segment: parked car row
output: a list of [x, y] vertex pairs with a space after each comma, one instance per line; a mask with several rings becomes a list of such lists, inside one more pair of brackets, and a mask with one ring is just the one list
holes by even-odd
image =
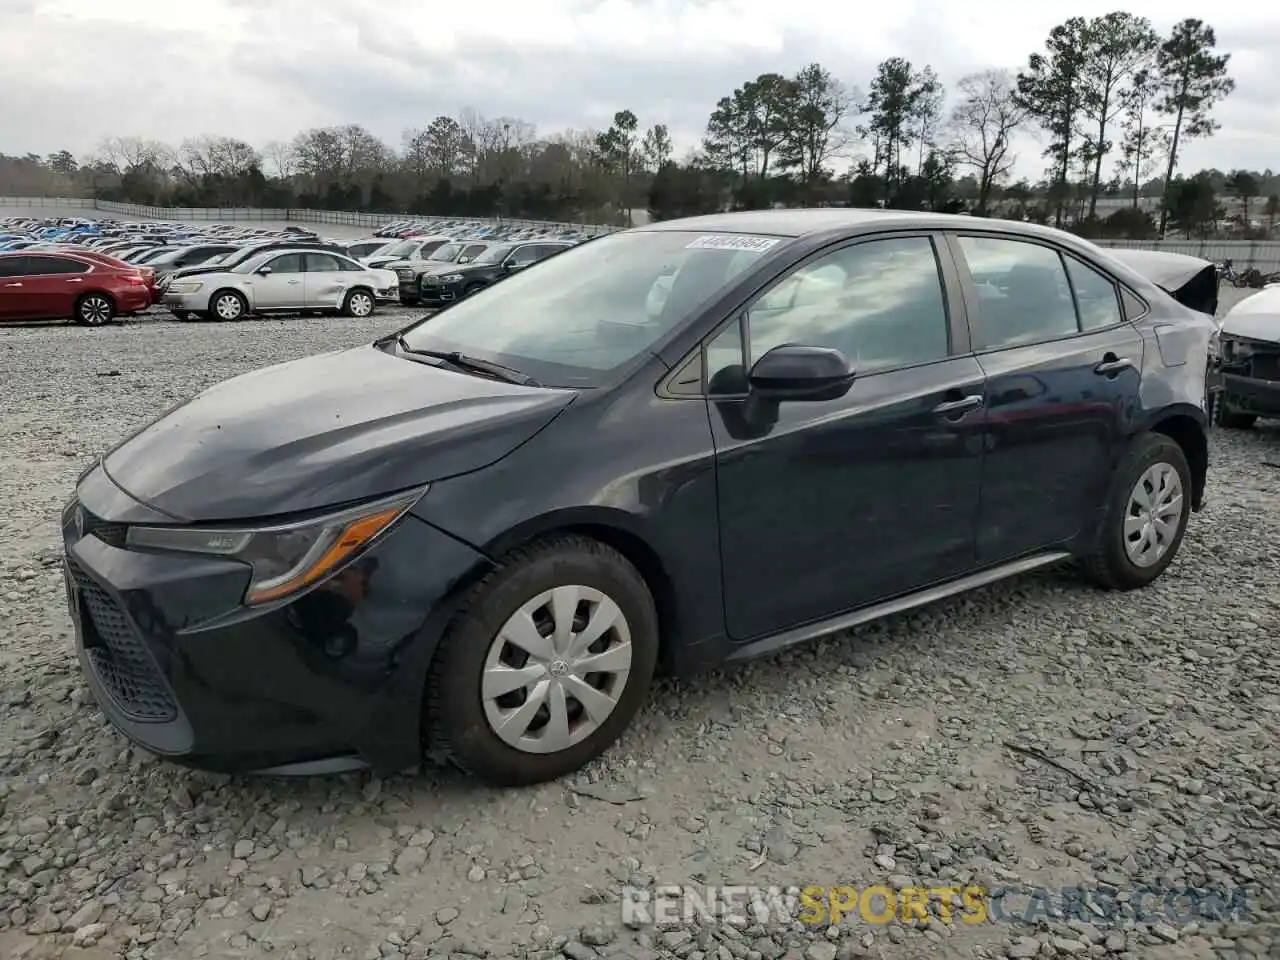
[[[0, 319], [72, 319], [97, 325], [162, 302], [177, 319], [237, 320], [249, 315], [276, 312], [339, 312], [358, 317], [372, 315], [378, 303], [395, 302], [439, 308], [462, 299], [499, 280], [589, 238], [579, 230], [494, 224], [483, 221], [436, 218], [395, 223], [377, 235], [353, 241], [328, 239], [297, 226], [279, 230], [230, 224], [93, 221], [77, 217], [48, 220], [13, 218], [0, 221], [0, 253], [9, 282], [0, 288]], [[141, 276], [149, 297], [126, 296], [105, 282], [128, 283], [131, 276]], [[96, 272], [84, 258], [96, 258]]]

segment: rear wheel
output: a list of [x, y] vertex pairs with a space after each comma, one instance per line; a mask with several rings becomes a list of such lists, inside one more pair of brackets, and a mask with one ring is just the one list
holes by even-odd
[[1157, 579], [1172, 562], [1182, 542], [1191, 510], [1192, 478], [1184, 453], [1175, 441], [1163, 434], [1149, 433], [1134, 440], [1117, 470], [1098, 543], [1093, 553], [1084, 559], [1084, 570], [1093, 581], [1109, 589], [1129, 590], [1145, 586]]
[[658, 622], [653, 599], [641, 575], [622, 555], [595, 540], [567, 535], [519, 549], [506, 556], [497, 570], [473, 589], [441, 643], [429, 675], [425, 705], [429, 754], [441, 755], [482, 780], [497, 786], [520, 786], [552, 780], [578, 769], [610, 748], [638, 711], [650, 686], [658, 655]]
[[344, 299], [341, 310], [344, 315], [357, 318], [363, 318], [372, 315], [375, 309], [376, 301], [370, 292], [362, 288], [350, 290]]
[[248, 311], [248, 304], [244, 296], [235, 290], [219, 290], [210, 298], [210, 315], [217, 320], [230, 322], [241, 320]]
[[96, 293], [89, 293], [77, 300], [75, 318], [78, 324], [88, 326], [101, 326], [111, 322], [116, 314], [115, 306], [112, 300], [104, 294]]

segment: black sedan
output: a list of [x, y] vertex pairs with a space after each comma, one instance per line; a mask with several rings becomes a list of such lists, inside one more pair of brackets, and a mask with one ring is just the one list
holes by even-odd
[[442, 269], [422, 274], [419, 279], [418, 304], [430, 307], [442, 307], [474, 294], [509, 275], [571, 248], [575, 244], [565, 241], [537, 241], [490, 245], [471, 262], [459, 264], [456, 269]]
[[200, 393], [123, 442], [83, 474], [62, 516], [68, 592], [82, 665], [105, 715], [139, 745], [187, 764], [227, 771], [333, 771], [365, 765], [386, 774], [441, 756], [494, 784], [528, 784], [568, 774], [609, 748], [641, 707], [656, 669], [685, 672], [741, 661], [1037, 568], [1075, 559], [1100, 586], [1124, 591], [1149, 585], [1170, 565], [1204, 493], [1207, 462], [1205, 380], [1213, 323], [1099, 248], [1063, 232], [1014, 222], [892, 212], [827, 209], [729, 214], [654, 224], [587, 242], [381, 341], [255, 371]]

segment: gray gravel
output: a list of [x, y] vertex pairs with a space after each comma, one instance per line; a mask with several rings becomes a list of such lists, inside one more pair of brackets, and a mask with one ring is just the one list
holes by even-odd
[[[106, 726], [76, 671], [57, 560], [55, 516], [84, 462], [167, 406], [218, 380], [260, 365], [368, 340], [408, 317], [389, 310], [370, 320], [296, 319], [184, 325], [147, 320], [98, 331], [59, 326], [0, 329], [0, 496], [9, 507], [0, 523], [0, 957], [158, 958], [680, 957], [684, 960], [841, 960], [852, 957], [1280, 957], [1280, 661], [1280, 473], [1262, 463], [1280, 459], [1280, 425], [1213, 437], [1209, 508], [1195, 519], [1178, 561], [1157, 585], [1136, 595], [1103, 595], [1068, 571], [1033, 575], [695, 683], [664, 682], [622, 743], [578, 780], [526, 790], [494, 791], [437, 771], [418, 778], [233, 779], [178, 770], [133, 748]], [[1111, 925], [1047, 911], [1028, 923], [870, 925], [625, 929], [618, 894], [624, 884], [985, 885], [1023, 904], [1030, 889], [1109, 886], [1125, 895], [1143, 885], [1248, 890], [1239, 918], [1178, 925], [1120, 916]]]

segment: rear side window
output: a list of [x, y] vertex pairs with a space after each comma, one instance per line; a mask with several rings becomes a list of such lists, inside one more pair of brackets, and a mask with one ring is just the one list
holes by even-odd
[[982, 348], [995, 349], [1040, 342], [1079, 333], [1079, 326], [1068, 277], [1060, 255], [1053, 248], [1030, 242], [1001, 238], [962, 236], [957, 239], [975, 285], [980, 307], [978, 338]]
[[1079, 316], [1081, 330], [1087, 331], [1105, 328], [1121, 323], [1123, 318], [1117, 285], [1107, 277], [1073, 257], [1066, 256], [1066, 262]]
[[312, 253], [306, 255], [306, 268], [307, 272], [338, 272], [344, 268], [334, 256], [323, 254], [316, 254]]
[[29, 256], [25, 258], [27, 275], [56, 275], [86, 273], [89, 269], [89, 264], [84, 262], [61, 257], [49, 256]]
[[275, 273], [299, 273], [303, 271], [303, 254], [286, 254], [275, 258], [263, 266], [269, 267]]

